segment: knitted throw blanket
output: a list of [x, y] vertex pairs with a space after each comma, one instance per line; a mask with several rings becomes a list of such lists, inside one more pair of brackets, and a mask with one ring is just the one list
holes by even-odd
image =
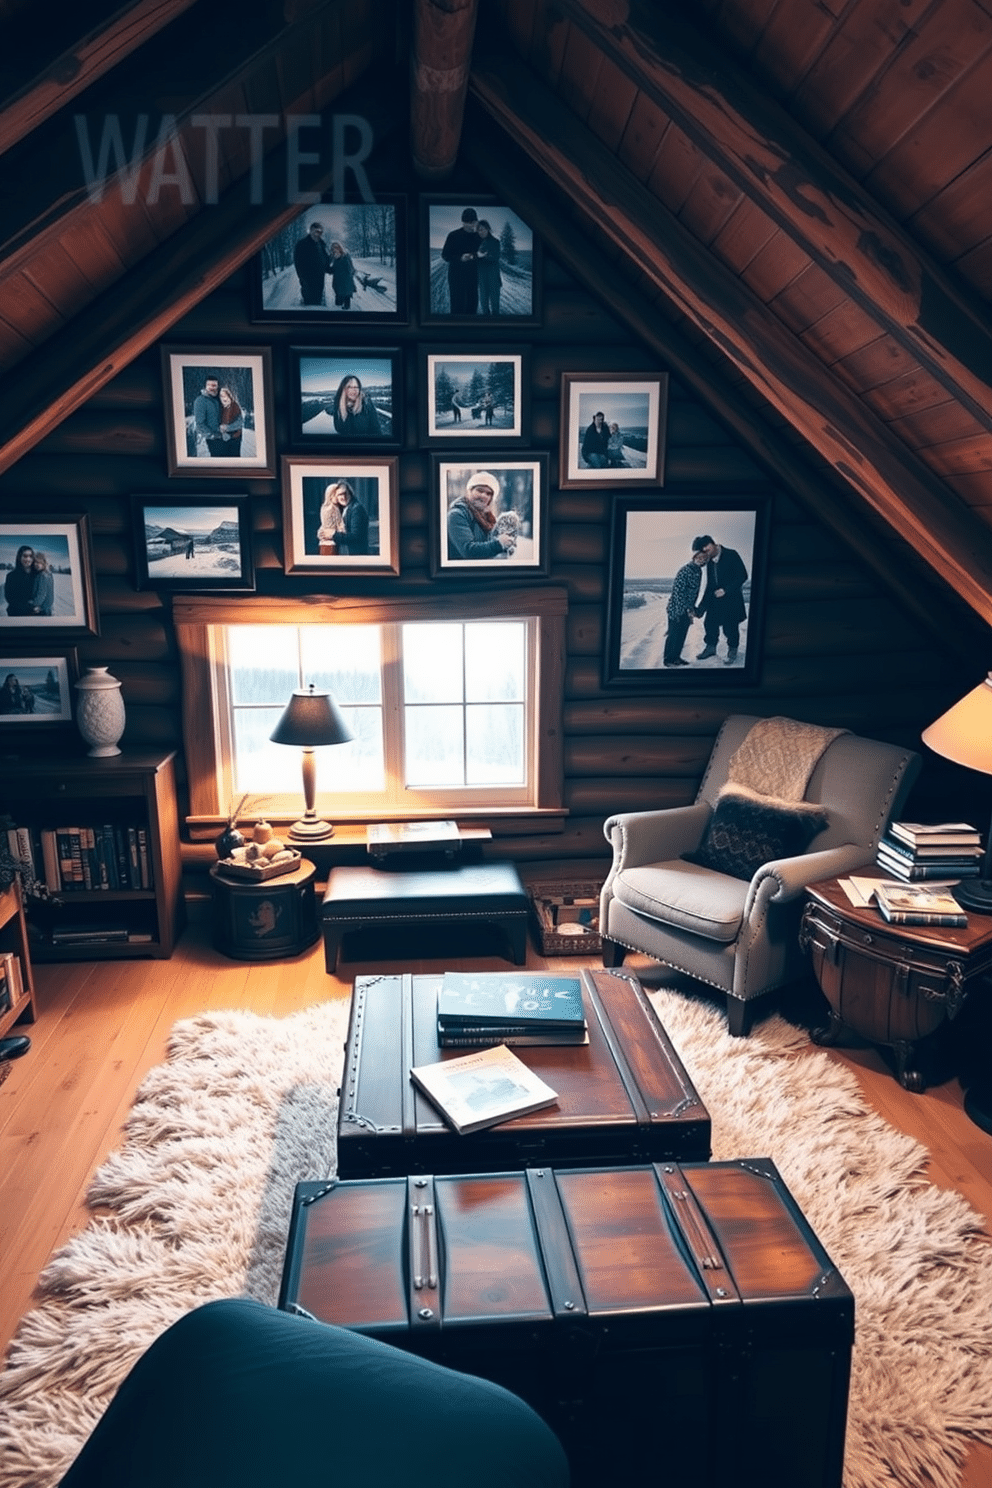
[[849, 730], [807, 724], [783, 717], [775, 717], [759, 721], [752, 727], [730, 760], [726, 789], [744, 788], [763, 796], [793, 803], [802, 801], [811, 775], [822, 754], [834, 739]]

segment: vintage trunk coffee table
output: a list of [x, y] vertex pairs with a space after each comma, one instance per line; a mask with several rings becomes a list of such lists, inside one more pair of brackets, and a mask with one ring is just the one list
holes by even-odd
[[581, 971], [589, 1044], [584, 1046], [526, 1046], [513, 1052], [559, 1094], [556, 1105], [470, 1135], [457, 1135], [409, 1079], [409, 1068], [458, 1056], [465, 1051], [437, 1047], [436, 1002], [441, 976], [401, 974], [357, 977], [355, 982], [338, 1119], [338, 1173], [342, 1178], [505, 1170], [552, 1162], [556, 1167], [675, 1159], [705, 1161], [710, 1155], [711, 1120], [640, 984], [631, 973], [621, 970]]

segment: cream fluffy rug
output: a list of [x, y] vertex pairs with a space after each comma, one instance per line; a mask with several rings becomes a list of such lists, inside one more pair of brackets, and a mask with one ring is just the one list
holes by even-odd
[[[23, 1320], [0, 1382], [0, 1485], [4, 1488], [53, 1488], [95, 1423], [124, 1373], [157, 1335], [189, 1308], [216, 1297], [243, 1293], [275, 1302], [294, 1184], [334, 1171], [334, 1118], [347, 1010], [329, 1003], [279, 1021], [246, 1013], [211, 1013], [176, 1024], [167, 1061], [147, 1076], [128, 1121], [126, 1144], [97, 1173], [89, 1200], [99, 1215], [51, 1261], [40, 1282], [40, 1305]], [[779, 1017], [758, 1026], [748, 1041], [729, 1038], [723, 1014], [678, 994], [659, 992], [652, 997], [713, 1119], [713, 1157], [771, 1156], [857, 1299], [857, 1329], [844, 1488], [955, 1488], [970, 1436], [992, 1441], [992, 1249], [982, 1236], [980, 1219], [957, 1194], [940, 1192], [921, 1177], [925, 1151], [878, 1118], [860, 1097], [855, 1080]]]

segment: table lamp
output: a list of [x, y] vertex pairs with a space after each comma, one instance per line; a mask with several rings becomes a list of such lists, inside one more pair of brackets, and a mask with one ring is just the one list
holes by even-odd
[[272, 742], [299, 747], [302, 751], [303, 782], [305, 809], [303, 818], [292, 825], [287, 834], [291, 840], [309, 842], [319, 841], [333, 835], [333, 826], [318, 818], [315, 811], [316, 777], [315, 748], [348, 742], [352, 737], [330, 692], [316, 690], [311, 683], [307, 690], [295, 689], [290, 700], [270, 738]]
[[[992, 774], [992, 671], [985, 680], [922, 732], [922, 740], [939, 755], [952, 761], [983, 773]], [[983, 914], [992, 914], [992, 825], [990, 828], [980, 878], [963, 881], [953, 889], [954, 896], [964, 909]]]

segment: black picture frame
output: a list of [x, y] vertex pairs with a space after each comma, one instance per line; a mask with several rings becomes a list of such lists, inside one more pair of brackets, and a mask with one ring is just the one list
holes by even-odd
[[[344, 326], [362, 327], [387, 323], [402, 325], [408, 322], [407, 282], [409, 277], [407, 202], [406, 196], [383, 194], [374, 203], [324, 201], [306, 206], [270, 237], [251, 263], [249, 319], [258, 324], [318, 324], [337, 331]], [[316, 221], [324, 225], [323, 240], [329, 248], [332, 241], [340, 241], [352, 259], [356, 289], [347, 308], [335, 303], [331, 280], [326, 281], [322, 303], [303, 303], [302, 284], [292, 262], [296, 243], [308, 236], [310, 223]]]
[[[269, 346], [237, 347], [172, 346], [161, 347], [168, 474], [172, 477], [239, 480], [276, 475], [276, 462], [273, 405], [272, 351]], [[235, 436], [223, 438], [220, 424], [213, 425], [215, 436], [197, 435], [200, 395], [209, 392], [213, 381], [213, 397], [202, 399], [208, 406], [221, 405], [227, 388], [234, 393], [239, 416]]]
[[[365, 575], [398, 577], [400, 569], [399, 534], [398, 455], [350, 457], [343, 454], [337, 457], [283, 456], [282, 465], [284, 568], [287, 575], [320, 574], [342, 576]], [[328, 526], [324, 504], [333, 486], [347, 484], [357, 506], [364, 509], [362, 541], [357, 552], [347, 538], [342, 546]]]
[[481, 348], [463, 345], [448, 347], [427, 345], [420, 348], [420, 442], [430, 448], [456, 450], [466, 444], [496, 448], [522, 445], [529, 436], [530, 408], [530, 361], [529, 348], [493, 346]]
[[[711, 492], [680, 496], [623, 495], [614, 497], [606, 626], [602, 681], [605, 688], [659, 691], [724, 691], [758, 685], [761, 670], [771, 495], [764, 491], [741, 494]], [[725, 561], [731, 583], [734, 577], [734, 553], [744, 564], [748, 575], [741, 592], [746, 617], [740, 621], [737, 654], [732, 657], [733, 611], [726, 612], [717, 637], [715, 655], [701, 655], [708, 647], [707, 625], [716, 615], [708, 605], [704, 616], [688, 615], [680, 646], [669, 609], [678, 572], [693, 561], [693, 541], [710, 536], [727, 551]], [[709, 569], [702, 567], [693, 608], [704, 606], [709, 585]], [[691, 598], [691, 574], [684, 578]]]
[[[420, 323], [508, 329], [540, 323], [541, 245], [533, 230], [517, 213], [495, 196], [456, 194], [424, 194], [420, 200], [419, 249]], [[470, 310], [467, 301], [462, 307], [451, 309], [451, 276], [443, 255], [450, 233], [460, 231], [464, 211], [475, 211], [477, 219], [490, 223], [493, 237], [499, 245], [498, 284], [498, 312], [484, 309], [484, 292], [476, 291], [475, 308]]]
[[[393, 449], [402, 448], [405, 393], [401, 348], [296, 346], [289, 348], [290, 416], [290, 443], [298, 450]], [[335, 407], [346, 380], [358, 379], [361, 396], [372, 409], [371, 419], [360, 410], [354, 416], [361, 432], [350, 433]]]
[[[548, 456], [544, 453], [527, 452], [511, 456], [494, 450], [472, 454], [460, 453], [457, 458], [432, 457], [433, 472], [430, 511], [430, 560], [432, 577], [461, 577], [472, 572], [500, 581], [547, 574], [549, 563], [548, 506]], [[516, 542], [501, 555], [495, 552], [476, 557], [459, 552], [454, 544], [452, 506], [462, 504], [470, 477], [488, 473], [495, 491], [490, 507], [498, 519], [492, 534], [494, 542], [500, 530], [499, 518], [510, 512], [517, 513]], [[484, 532], [475, 531], [474, 537], [489, 546]]]
[[[20, 732], [39, 729], [47, 733], [53, 730], [72, 728], [74, 716], [74, 687], [79, 675], [78, 653], [76, 647], [52, 646], [39, 648], [15, 645], [0, 646], [0, 728]], [[15, 679], [16, 687], [11, 687], [11, 678]]]
[[163, 592], [203, 592], [254, 593], [255, 581], [252, 546], [250, 497], [245, 493], [180, 496], [167, 492], [132, 496], [132, 522], [135, 550], [135, 582], [138, 589], [153, 589]]
[[[100, 635], [99, 628], [89, 516], [84, 513], [59, 515], [5, 514], [0, 522], [0, 574], [3, 578], [3, 596], [0, 600], [0, 645], [10, 644], [5, 638], [18, 633], [36, 644], [55, 636], [69, 638]], [[39, 610], [32, 607], [28, 597], [15, 594], [13, 577], [25, 549], [45, 554], [47, 567], [54, 579], [52, 600]]]

